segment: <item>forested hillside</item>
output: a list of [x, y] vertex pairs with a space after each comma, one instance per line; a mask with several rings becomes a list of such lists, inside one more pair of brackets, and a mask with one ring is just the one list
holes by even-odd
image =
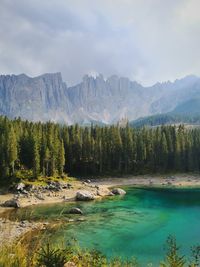
[[138, 127], [151, 126], [149, 127], [162, 125], [179, 124], [184, 124], [200, 126], [200, 114], [177, 114], [170, 112], [172, 113], [160, 114], [159, 114], [142, 118], [138, 119], [134, 121], [130, 122], [130, 125], [134, 127]]
[[191, 99], [177, 106], [173, 111], [166, 113], [158, 114], [141, 118], [138, 119], [129, 123], [133, 126], [135, 127], [154, 126], [170, 124], [190, 124], [195, 126], [196, 125], [200, 125], [200, 99], [198, 98], [196, 99]]
[[46, 176], [63, 175], [63, 172], [73, 175], [118, 174], [132, 174], [152, 172], [181, 171], [185, 172], [190, 171], [200, 171], [200, 129], [195, 129], [187, 130], [182, 126], [177, 127], [171, 126], [164, 126], [151, 129], [143, 128], [137, 129], [129, 127], [128, 123], [125, 127], [114, 126], [104, 127], [95, 126], [87, 127], [81, 127], [77, 125], [67, 127], [52, 123], [34, 123], [18, 119], [11, 121], [4, 117], [0, 117], [0, 175], [1, 179], [5, 179], [10, 176], [15, 176], [16, 172], [29, 170], [34, 179], [41, 175]]

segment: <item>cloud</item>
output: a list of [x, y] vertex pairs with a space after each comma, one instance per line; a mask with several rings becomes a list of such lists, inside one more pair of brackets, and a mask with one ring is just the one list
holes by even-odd
[[200, 17], [199, 12], [200, 4], [198, 0], [118, 0], [72, 0], [20, 0], [16, 1], [8, 0], [1, 0], [0, 5], [0, 73], [26, 73], [32, 76], [47, 72], [62, 72], [64, 80], [69, 84], [73, 84], [79, 82], [85, 73], [101, 73], [107, 76], [114, 74], [128, 77], [147, 85], [159, 81], [178, 78], [192, 73], [200, 76], [200, 54], [199, 50], [200, 42]]

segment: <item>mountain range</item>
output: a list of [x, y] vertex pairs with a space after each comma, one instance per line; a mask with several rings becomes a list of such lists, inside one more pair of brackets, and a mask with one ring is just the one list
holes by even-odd
[[33, 78], [24, 74], [16, 75], [0, 75], [0, 114], [5, 115], [11, 118], [19, 117], [33, 121], [46, 121], [50, 120], [56, 122], [70, 124], [78, 123], [82, 124], [86, 124], [91, 122], [107, 124], [114, 123], [124, 118], [130, 120], [135, 120], [142, 117], [172, 112], [185, 114], [190, 113], [200, 113], [200, 78], [192, 75], [171, 82], [157, 83], [153, 86], [145, 87], [138, 83], [127, 78], [114, 75], [106, 79], [101, 74], [96, 77], [85, 75], [80, 83], [76, 85], [68, 87], [62, 78], [61, 73], [48, 73]]

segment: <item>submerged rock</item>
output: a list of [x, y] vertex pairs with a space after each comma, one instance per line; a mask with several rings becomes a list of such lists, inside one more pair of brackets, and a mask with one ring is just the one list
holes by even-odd
[[114, 196], [114, 193], [110, 191], [107, 196]]
[[77, 221], [80, 222], [86, 221], [86, 219], [84, 218], [78, 218]]
[[87, 191], [78, 191], [76, 194], [76, 200], [85, 201], [94, 200], [95, 197], [91, 192]]
[[2, 205], [2, 206], [7, 207], [20, 208], [21, 207], [20, 202], [16, 199], [12, 199], [5, 201]]
[[66, 221], [70, 222], [74, 222], [74, 219], [69, 219]]
[[126, 193], [126, 191], [120, 188], [114, 188], [111, 192], [115, 195], [125, 195]]
[[73, 208], [72, 207], [69, 211], [69, 214], [83, 214], [83, 211], [80, 209], [76, 207]]

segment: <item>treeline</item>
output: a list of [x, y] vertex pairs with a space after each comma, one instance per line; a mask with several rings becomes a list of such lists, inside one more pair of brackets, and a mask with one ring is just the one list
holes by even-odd
[[142, 118], [136, 120], [131, 122], [130, 123], [131, 126], [135, 127], [154, 126], [170, 124], [182, 124], [180, 123], [193, 124], [200, 125], [200, 114], [178, 114], [171, 112], [170, 113], [162, 114], [158, 114]]
[[49, 122], [45, 123], [34, 123], [17, 119], [11, 121], [4, 117], [0, 117], [0, 177], [3, 178], [10, 176], [14, 176], [17, 170], [31, 170], [36, 179], [39, 175], [48, 176], [52, 176], [57, 175], [62, 176], [64, 172], [74, 175], [127, 174], [134, 174], [152, 172], [181, 171], [181, 172], [196, 171], [200, 170], [200, 129], [186, 129], [181, 124], [179, 127], [171, 126], [164, 126], [156, 128], [146, 128], [136, 129], [131, 127], [127, 124], [125, 127], [113, 126], [101, 127], [97, 126], [85, 127], [81, 127], [77, 125], [71, 126], [63, 126]]

